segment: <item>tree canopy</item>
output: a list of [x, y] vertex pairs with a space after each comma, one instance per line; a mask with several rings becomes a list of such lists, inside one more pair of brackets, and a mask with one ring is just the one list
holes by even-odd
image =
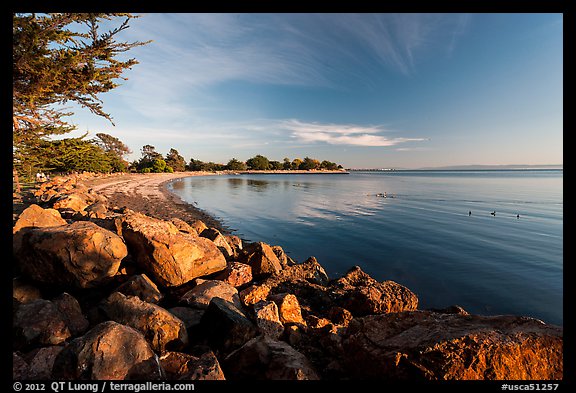
[[[112, 122], [112, 116], [105, 112], [99, 95], [117, 87], [124, 71], [139, 63], [133, 58], [119, 60], [119, 55], [147, 42], [125, 42], [116, 40], [118, 34], [129, 27], [129, 21], [137, 17], [127, 13], [51, 13], [47, 14], [17, 13], [13, 16], [13, 144], [15, 166], [21, 170], [26, 165], [30, 166], [35, 161], [41, 161], [41, 157], [32, 157], [32, 153], [42, 155], [47, 136], [66, 134], [76, 128], [64, 118], [73, 114], [61, 108], [64, 103], [73, 102]], [[103, 21], [112, 28], [106, 31], [99, 31]]]

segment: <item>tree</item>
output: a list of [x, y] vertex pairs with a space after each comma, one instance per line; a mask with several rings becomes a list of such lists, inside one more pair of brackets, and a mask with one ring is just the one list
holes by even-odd
[[256, 170], [267, 170], [269, 167], [269, 159], [261, 155], [257, 155], [247, 160], [246, 163], [249, 169]]
[[292, 161], [291, 168], [291, 169], [296, 170], [298, 170], [302, 162], [302, 160], [298, 158], [296, 158]]
[[284, 158], [282, 167], [283, 167], [284, 170], [290, 170], [291, 168], [291, 162], [289, 158], [287, 157], [285, 158]]
[[125, 161], [123, 157], [132, 151], [122, 142], [117, 138], [105, 133], [97, 133], [96, 138], [92, 142], [104, 150], [109, 158], [113, 173], [114, 172], [123, 172], [127, 171], [129, 165], [127, 161]]
[[138, 168], [140, 171], [148, 167], [152, 167], [155, 161], [159, 159], [163, 159], [162, 155], [156, 151], [154, 146], [147, 144], [142, 147], [141, 152], [142, 157], [138, 162]]
[[269, 161], [269, 169], [274, 170], [281, 170], [283, 169], [283, 165], [281, 162], [277, 161]]
[[[54, 13], [38, 15], [34, 13], [15, 13], [13, 17], [13, 149], [15, 167], [21, 168], [26, 165], [26, 161], [38, 160], [29, 153], [43, 154], [41, 147], [48, 147], [43, 143], [49, 136], [63, 134], [74, 130], [75, 126], [68, 123], [65, 118], [73, 113], [62, 110], [61, 104], [73, 102], [99, 116], [106, 118], [113, 124], [111, 116], [104, 111], [101, 100], [98, 96], [119, 86], [116, 80], [123, 79], [121, 73], [139, 63], [134, 59], [118, 59], [119, 55], [147, 42], [123, 42], [115, 40], [118, 34], [129, 27], [129, 21], [136, 17], [128, 13]], [[102, 22], [112, 25], [117, 19], [121, 19], [120, 23], [105, 32], [98, 31]]]
[[184, 171], [186, 165], [184, 157], [180, 155], [178, 151], [175, 149], [171, 148], [165, 159], [167, 166], [171, 167], [174, 171]]
[[233, 158], [226, 164], [226, 169], [231, 170], [240, 171], [244, 171], [248, 168], [247, 167], [246, 163], [240, 161], [235, 158]]
[[189, 163], [186, 167], [187, 170], [192, 171], [201, 171], [204, 163], [202, 161], [191, 158]]
[[338, 165], [336, 163], [325, 160], [323, 160], [320, 165], [320, 169], [331, 170], [336, 170], [338, 169]]
[[309, 157], [305, 157], [301, 164], [299, 165], [299, 169], [304, 170], [308, 170], [319, 169], [320, 167], [320, 162], [317, 160]]

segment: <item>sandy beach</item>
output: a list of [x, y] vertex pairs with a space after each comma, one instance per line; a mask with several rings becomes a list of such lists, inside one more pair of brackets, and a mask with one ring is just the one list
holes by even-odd
[[211, 172], [180, 172], [176, 173], [123, 174], [83, 181], [85, 185], [106, 196], [111, 206], [126, 207], [135, 211], [141, 212], [153, 217], [166, 220], [177, 217], [187, 222], [202, 220], [210, 227], [216, 228], [223, 232], [228, 232], [220, 222], [201, 210], [185, 202], [167, 190], [166, 184], [175, 179], [192, 176], [199, 176], [216, 175]]

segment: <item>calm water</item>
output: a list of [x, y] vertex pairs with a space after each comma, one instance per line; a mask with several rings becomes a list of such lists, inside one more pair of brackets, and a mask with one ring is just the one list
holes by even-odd
[[[394, 172], [354, 172], [349, 175], [257, 175], [190, 177], [177, 180], [170, 185], [173, 192], [216, 217], [243, 239], [282, 246], [291, 257], [300, 262], [314, 255], [333, 279], [341, 275], [354, 265], [358, 265], [377, 280], [394, 280], [408, 287], [418, 295], [421, 309], [459, 304], [470, 312], [484, 315], [517, 314], [530, 316], [558, 325], [563, 324], [563, 171], [398, 171]], [[384, 192], [395, 197], [383, 198], [375, 195]]]

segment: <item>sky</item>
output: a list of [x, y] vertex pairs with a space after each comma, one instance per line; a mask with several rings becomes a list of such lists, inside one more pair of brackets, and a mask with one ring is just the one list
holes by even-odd
[[233, 157], [243, 161], [259, 153], [273, 160], [310, 157], [337, 162], [347, 168], [414, 168], [459, 165], [542, 165], [563, 163], [563, 15], [559, 14], [173, 14], [142, 14], [117, 38], [124, 41], [153, 41], [127, 53], [140, 62], [125, 73], [119, 87], [99, 97], [116, 125], [81, 108], [72, 107], [75, 113], [70, 119], [78, 128], [75, 134], [104, 132], [117, 137], [132, 149], [130, 160], [139, 159], [142, 146], [150, 143], [163, 155], [175, 147], [184, 158], [225, 163]]

